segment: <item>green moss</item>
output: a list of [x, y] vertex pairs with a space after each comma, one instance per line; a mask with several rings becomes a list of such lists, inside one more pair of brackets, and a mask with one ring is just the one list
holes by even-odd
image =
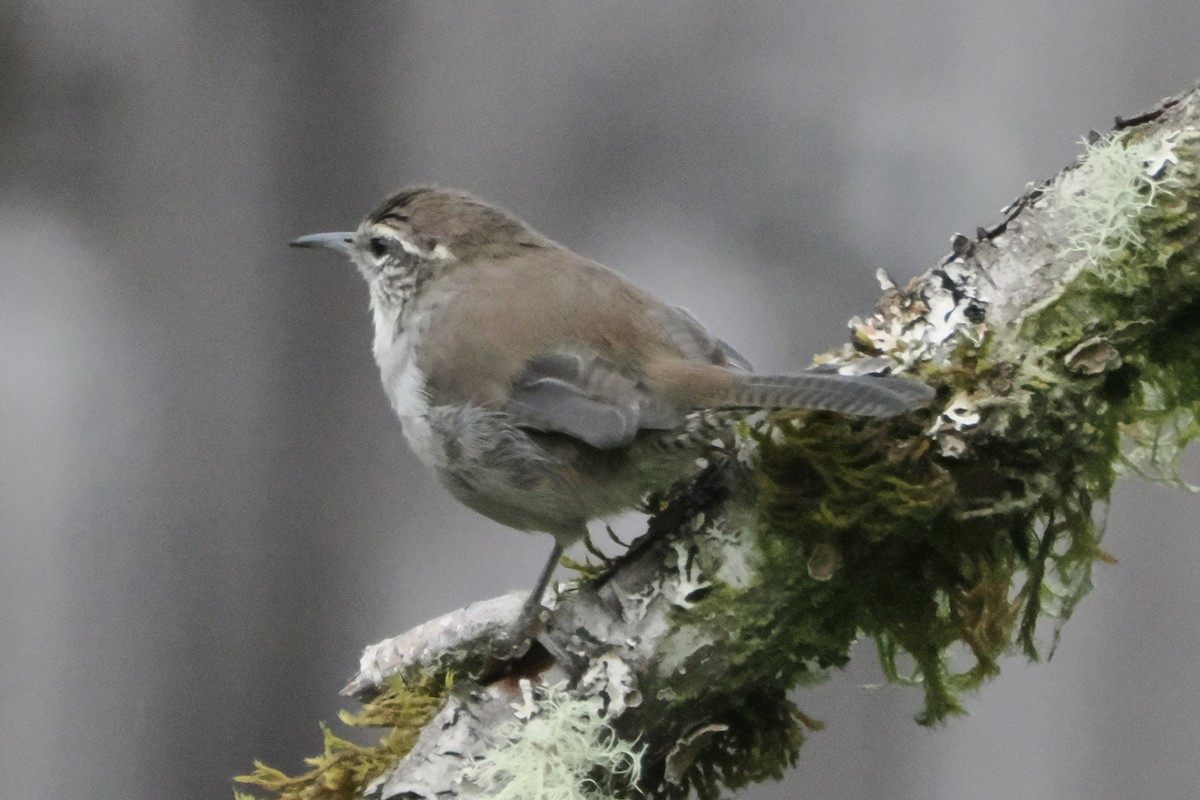
[[[756, 446], [758, 579], [743, 591], [717, 585], [691, 609], [679, 611], [679, 622], [737, 632], [720, 645], [738, 666], [736, 685], [714, 689], [695, 679], [672, 700], [729, 726], [696, 760], [682, 787], [652, 787], [654, 794], [681, 798], [689, 788], [710, 799], [749, 775], [771, 777], [796, 760], [800, 731], [786, 692], [848, 662], [852, 644], [863, 634], [874, 639], [888, 681], [922, 686], [926, 700], [917, 720], [930, 725], [964, 710], [960, 695], [998, 673], [1001, 655], [1016, 650], [1036, 660], [1054, 648], [1063, 624], [1091, 587], [1093, 566], [1114, 561], [1102, 548], [1093, 505], [1106, 501], [1122, 468], [1176, 482], [1181, 447], [1200, 434], [1200, 235], [1193, 150], [1178, 146], [1172, 182], [1142, 180], [1137, 171], [1150, 148], [1109, 141], [1106, 167], [1090, 171], [1093, 178], [1115, 168], [1122, 185], [1105, 188], [1076, 183], [1074, 208], [1066, 255], [1086, 249], [1087, 265], [1054, 301], [1023, 320], [1018, 331], [975, 343], [962, 339], [949, 362], [924, 375], [950, 395], [999, 398], [964, 435], [970, 444], [954, 457], [937, 453], [926, 436], [931, 419], [877, 424], [818, 414], [782, 414], [751, 436]], [[1099, 374], [1073, 369], [1066, 355], [1093, 336], [1120, 355]], [[1086, 230], [1088, 218], [1105, 224], [1097, 231]]]
[[[393, 767], [411, 750], [421, 730], [440, 706], [452, 682], [448, 675], [438, 679], [431, 675], [422, 675], [415, 678], [393, 677], [382, 692], [364, 705], [358, 713], [340, 712], [340, 719], [347, 725], [360, 728], [383, 728], [388, 730], [375, 746], [363, 746], [337, 736], [323, 723], [324, 749], [322, 754], [305, 760], [311, 769], [294, 777], [256, 760], [253, 773], [234, 778], [240, 783], [265, 790], [281, 800], [349, 800], [359, 797], [366, 784]], [[245, 792], [234, 792], [237, 800], [249, 797]]]
[[[750, 610], [756, 646], [776, 655], [763, 666], [792, 684], [806, 672], [844, 664], [860, 631], [875, 637], [892, 678], [899, 679], [895, 656], [900, 647], [915, 659], [927, 689], [925, 719], [932, 721], [958, 710], [940, 654], [969, 626], [973, 643], [990, 641], [978, 622], [1004, 617], [982, 602], [996, 595], [980, 588], [994, 573], [978, 568], [997, 559], [997, 541], [967, 531], [948, 537], [942, 529], [957, 488], [949, 472], [931, 457], [919, 428], [898, 431], [897, 426], [871, 425], [843, 418], [829, 418], [810, 424], [783, 419], [759, 438], [760, 546], [763, 550], [762, 601], [774, 603], [770, 593], [782, 587], [789, 599], [773, 612], [765, 607]], [[840, 565], [828, 575], [815, 575], [809, 567], [814, 551], [831, 550]], [[991, 649], [981, 649], [981, 655], [991, 660]], [[1012, 550], [1002, 539], [1001, 549]]]
[[677, 785], [660, 784], [649, 796], [682, 800], [693, 795], [703, 800], [717, 800], [727, 791], [733, 791], [767, 780], [780, 780], [787, 768], [795, 765], [807, 731], [820, 730], [822, 724], [803, 715], [789, 700], [778, 687], [762, 691], [750, 690], [723, 706], [722, 724], [728, 729], [714, 735]]
[[1052, 305], [1026, 320], [1021, 334], [1040, 343], [1050, 358], [1059, 356], [1087, 335], [1102, 335], [1120, 350], [1124, 365], [1120, 373], [1124, 385], [1110, 387], [1122, 393], [1112, 396], [1114, 411], [1104, 422], [1114, 424], [1104, 429], [1114, 442], [1124, 440], [1124, 455], [1104, 464], [1090, 463], [1093, 472], [1124, 467], [1156, 479], [1178, 483], [1178, 458], [1184, 446], [1197, 435], [1197, 400], [1200, 396], [1200, 323], [1196, 322], [1200, 311], [1200, 202], [1195, 193], [1197, 152], [1191, 143], [1177, 147], [1175, 171], [1170, 188], [1156, 195], [1156, 202], [1138, 217], [1138, 235], [1146, 246], [1124, 248], [1105, 263], [1104, 268], [1082, 275]]

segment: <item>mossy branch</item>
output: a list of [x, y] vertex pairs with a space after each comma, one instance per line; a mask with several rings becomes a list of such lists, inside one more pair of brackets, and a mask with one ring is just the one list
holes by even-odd
[[538, 640], [523, 658], [490, 664], [494, 634], [512, 621], [519, 596], [472, 606], [369, 649], [351, 691], [390, 699], [393, 715], [368, 712], [372, 721], [395, 729], [368, 756], [332, 735], [316, 771], [295, 780], [264, 767], [242, 780], [293, 798], [368, 796], [381, 798], [685, 796], [693, 791], [703, 798], [781, 773], [794, 761], [805, 731], [818, 727], [787, 700], [789, 690], [845, 664], [858, 637], [873, 637], [889, 680], [921, 685], [925, 699], [917, 720], [931, 725], [963, 710], [960, 694], [997, 673], [1000, 656], [1016, 649], [1035, 659], [1054, 646], [1061, 625], [1089, 589], [1094, 562], [1107, 560], [1092, 513], [1123, 470], [1177, 482], [1177, 455], [1197, 433], [1200, 407], [1200, 97], [1195, 90], [1088, 140], [1079, 160], [1052, 181], [1030, 187], [995, 226], [954, 238], [952, 255], [902, 289], [888, 283], [874, 315], [852, 322], [852, 343], [820, 360], [845, 370], [909, 372], [940, 389], [934, 405], [901, 419], [871, 422], [818, 413], [783, 413], [748, 421], [697, 476], [651, 502], [649, 531], [625, 553], [564, 589]]

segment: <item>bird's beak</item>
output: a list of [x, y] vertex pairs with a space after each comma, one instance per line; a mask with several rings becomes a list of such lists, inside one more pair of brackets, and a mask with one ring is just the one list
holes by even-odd
[[352, 244], [353, 232], [328, 232], [326, 233], [319, 233], [302, 236], [290, 242], [290, 246], [297, 247], [321, 247], [337, 251], [347, 255], [351, 253], [353, 248]]

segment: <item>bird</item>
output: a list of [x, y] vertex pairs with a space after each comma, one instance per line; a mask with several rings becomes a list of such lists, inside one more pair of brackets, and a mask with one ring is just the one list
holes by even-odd
[[310, 234], [291, 241], [292, 246], [328, 248], [348, 256], [368, 284], [374, 331], [372, 348], [386, 394], [417, 459], [434, 469], [449, 492], [468, 507], [510, 528], [551, 534], [555, 545], [521, 614], [519, 627], [532, 624], [563, 550], [586, 535], [588, 522], [636, 507], [648, 493], [666, 488], [696, 472], [696, 461], [741, 418], [759, 409], [814, 409], [868, 417], [893, 417], [929, 402], [934, 393], [925, 383], [896, 376], [848, 375], [820, 368], [783, 375], [754, 374], [748, 361], [681, 307], [665, 304], [614, 271], [547, 238], [514, 215], [463, 190], [417, 184], [390, 196], [351, 231]]

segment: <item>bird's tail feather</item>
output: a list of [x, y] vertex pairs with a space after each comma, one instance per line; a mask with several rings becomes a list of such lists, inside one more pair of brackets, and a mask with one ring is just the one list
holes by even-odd
[[851, 415], [875, 417], [891, 417], [928, 403], [935, 393], [925, 384], [908, 378], [861, 375], [844, 375], [830, 371], [810, 371], [791, 375], [740, 375], [721, 400], [720, 406], [724, 408], [801, 409], [824, 410]]

